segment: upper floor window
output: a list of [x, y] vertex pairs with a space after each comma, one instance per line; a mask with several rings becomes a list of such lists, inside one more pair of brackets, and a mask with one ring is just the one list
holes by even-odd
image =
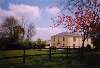
[[59, 40], [60, 38], [58, 36], [58, 44], [60, 41]]
[[77, 41], [76, 40], [76, 37], [73, 37], [73, 42]]
[[63, 41], [65, 41], [65, 37], [63, 37]]

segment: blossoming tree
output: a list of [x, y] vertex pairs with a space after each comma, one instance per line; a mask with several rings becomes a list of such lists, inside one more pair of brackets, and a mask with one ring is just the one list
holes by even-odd
[[[63, 14], [59, 15], [53, 19], [52, 19], [54, 23], [54, 26], [52, 27], [56, 27], [60, 25], [64, 25], [65, 28], [71, 32], [76, 32], [80, 33], [83, 37], [82, 42], [83, 40], [82, 47], [84, 47], [84, 43], [87, 38], [92, 37], [90, 38], [94, 39], [96, 35], [95, 35], [100, 29], [100, 2], [99, 4], [98, 0], [64, 0], [67, 1], [63, 6], [65, 6], [64, 9], [61, 11], [62, 13]], [[65, 10], [69, 11], [68, 10], [72, 13], [72, 15], [69, 15], [65, 12], [62, 11]], [[69, 4], [70, 3], [74, 3], [73, 4]], [[68, 4], [70, 5], [68, 5], [66, 6], [66, 4]], [[74, 6], [72, 5], [74, 4]], [[70, 6], [72, 7], [69, 7]]]

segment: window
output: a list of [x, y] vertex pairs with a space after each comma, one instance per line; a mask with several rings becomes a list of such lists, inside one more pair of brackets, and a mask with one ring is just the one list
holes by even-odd
[[60, 44], [60, 42], [56, 43], [59, 44]]
[[55, 37], [54, 36], [53, 41], [55, 41]]
[[58, 45], [60, 43], [59, 38], [58, 36]]
[[60, 38], [58, 36], [57, 40], [57, 44], [60, 45]]
[[66, 45], [64, 44], [61, 46], [64, 47]]
[[73, 44], [73, 48], [75, 48], [75, 44]]
[[65, 37], [63, 37], [63, 41], [65, 41]]
[[53, 46], [55, 46], [55, 43], [53, 43]]
[[73, 37], [73, 42], [77, 41], [76, 40], [76, 37]]

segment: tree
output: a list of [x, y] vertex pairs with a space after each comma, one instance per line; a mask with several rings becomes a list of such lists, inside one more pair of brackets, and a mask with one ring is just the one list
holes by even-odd
[[32, 47], [37, 48], [45, 48], [46, 44], [47, 46], [46, 41], [43, 40], [39, 38], [38, 40], [37, 38], [36, 42], [35, 40], [33, 44], [35, 45]]
[[36, 32], [35, 31], [35, 26], [33, 24], [29, 24], [27, 30], [27, 40], [31, 40], [31, 39]]
[[34, 23], [27, 22], [26, 23], [24, 18], [23, 15], [21, 20], [23, 21], [21, 22], [25, 30], [24, 37], [25, 40], [31, 41], [31, 38], [36, 34], [35, 27]]
[[[0, 44], [1, 46], [0, 47], [4, 49], [9, 48], [9, 49], [16, 48], [17, 50], [17, 46], [19, 48], [21, 47], [17, 45], [19, 45], [18, 42], [21, 38], [21, 35], [25, 33], [23, 32], [25, 32], [23, 27], [21, 25], [20, 26], [18, 21], [15, 17], [11, 16], [6, 18], [5, 18], [4, 22], [0, 25], [0, 30], [1, 28], [0, 35]], [[5, 44], [5, 42], [6, 42], [6, 43]]]
[[[65, 28], [68, 28], [66, 29], [71, 31], [69, 32], [76, 32], [81, 33], [81, 34], [83, 37], [82, 42], [83, 40], [82, 47], [84, 47], [84, 42], [87, 38], [91, 37], [95, 37], [95, 36], [98, 31], [99, 29], [100, 31], [100, 3], [97, 2], [97, 0], [64, 0], [59, 2], [63, 3], [62, 5], [63, 7], [61, 13], [63, 13], [59, 15], [53, 19], [52, 19], [55, 23], [53, 27], [56, 27], [60, 25], [64, 25]], [[65, 12], [68, 11], [72, 13], [72, 15], [69, 15]]]
[[18, 25], [19, 26], [15, 26], [14, 29], [14, 38], [18, 40], [21, 40], [19, 39], [23, 40], [23, 38], [22, 38], [25, 32], [25, 30], [22, 26]]
[[[18, 40], [20, 36], [20, 35], [24, 33], [24, 29], [20, 24], [19, 26], [18, 21], [15, 17], [11, 16], [12, 17], [7, 17], [1, 25], [2, 31], [2, 33], [3, 37], [8, 37], [9, 39], [15, 41], [13, 40]], [[6, 32], [6, 36], [5, 35]], [[3, 36], [3, 34], [4, 34], [4, 35]]]
[[[33, 24], [34, 23], [32, 23], [27, 26], [28, 23], [27, 22], [23, 22], [23, 18], [21, 23], [19, 19], [18, 21], [17, 18], [13, 16], [12, 16], [5, 18], [4, 22], [2, 22], [2, 24], [0, 26], [0, 45], [2, 46], [3, 45], [7, 46], [11, 45], [9, 46], [14, 45], [25, 45], [26, 40], [28, 45], [31, 45], [29, 44], [28, 43], [28, 42], [32, 42], [31, 41], [32, 36], [35, 34], [35, 28]], [[7, 43], [5, 43], [6, 40]], [[26, 26], [28, 27], [25, 27]]]

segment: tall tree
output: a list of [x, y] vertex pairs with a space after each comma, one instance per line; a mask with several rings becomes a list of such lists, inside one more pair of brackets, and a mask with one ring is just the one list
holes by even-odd
[[[2, 31], [2, 33], [7, 33], [6, 34], [5, 38], [6, 37], [10, 38], [8, 39], [15, 41], [13, 40], [18, 40], [21, 34], [24, 33], [24, 28], [22, 28], [22, 26], [18, 24], [18, 21], [15, 17], [11, 16], [9, 17], [7, 17], [1, 25]], [[3, 35], [4, 34], [2, 34], [2, 35]]]
[[27, 30], [27, 40], [29, 40], [30, 41], [33, 36], [34, 36], [36, 32], [35, 31], [35, 26], [33, 24], [29, 24]]
[[36, 34], [35, 27], [34, 23], [33, 23], [28, 22], [30, 21], [26, 22], [23, 16], [22, 18], [22, 22], [21, 22], [23, 27], [25, 30], [24, 36], [22, 36], [26, 39], [25, 40], [31, 41], [32, 37]]

